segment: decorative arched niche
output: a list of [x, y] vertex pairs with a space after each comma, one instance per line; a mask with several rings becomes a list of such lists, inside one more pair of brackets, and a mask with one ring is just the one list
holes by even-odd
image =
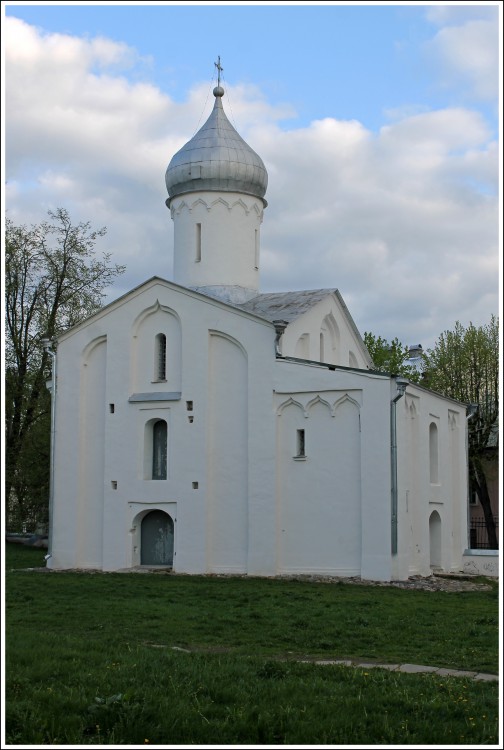
[[306, 406], [306, 412], [308, 416], [313, 408], [319, 405], [326, 408], [329, 414], [333, 416], [332, 408], [329, 402], [317, 395], [308, 402]]
[[310, 359], [310, 337], [309, 333], [303, 333], [298, 339], [296, 343], [295, 348], [294, 356], [298, 358], [305, 359]]
[[407, 415], [411, 419], [416, 419], [419, 415], [419, 405], [418, 401], [419, 401], [417, 397], [413, 397], [406, 393], [405, 396], [405, 410]]
[[359, 367], [357, 358], [353, 351], [349, 351], [349, 366], [353, 368], [358, 369]]
[[82, 361], [84, 365], [87, 365], [89, 360], [92, 355], [94, 350], [99, 346], [107, 342], [107, 335], [100, 335], [88, 343], [84, 348], [82, 352]]
[[336, 416], [338, 411], [343, 407], [348, 406], [355, 409], [358, 415], [360, 412], [360, 405], [358, 401], [352, 397], [346, 392], [344, 395], [337, 399], [333, 405], [332, 410], [333, 416]]
[[152, 390], [152, 384], [163, 384], [161, 389], [176, 392], [181, 390], [182, 354], [182, 336], [180, 319], [175, 311], [156, 300], [155, 304], [143, 310], [137, 317], [132, 326], [132, 391], [142, 392]]
[[308, 417], [308, 414], [305, 408], [300, 402], [296, 400], [290, 397], [281, 403], [277, 409], [277, 416], [281, 417], [284, 411], [289, 408], [292, 407], [299, 409], [304, 417]]
[[332, 364], [338, 364], [338, 360], [340, 353], [340, 332], [332, 311], [323, 318], [319, 335], [320, 353], [320, 361]]

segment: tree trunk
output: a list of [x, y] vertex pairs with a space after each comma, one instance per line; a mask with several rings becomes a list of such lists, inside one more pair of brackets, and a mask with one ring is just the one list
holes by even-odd
[[499, 547], [495, 519], [492, 512], [491, 503], [488, 491], [486, 477], [483, 470], [474, 467], [473, 481], [484, 515], [490, 549], [497, 550]]

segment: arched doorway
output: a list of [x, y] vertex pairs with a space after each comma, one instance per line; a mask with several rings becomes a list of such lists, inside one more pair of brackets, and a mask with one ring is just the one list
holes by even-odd
[[433, 511], [429, 519], [429, 529], [430, 551], [430, 565], [431, 569], [437, 569], [442, 567], [441, 562], [441, 519], [439, 514], [437, 511]]
[[141, 565], [154, 565], [173, 566], [174, 541], [174, 526], [173, 519], [166, 512], [159, 510], [153, 510], [143, 517], [141, 525]]

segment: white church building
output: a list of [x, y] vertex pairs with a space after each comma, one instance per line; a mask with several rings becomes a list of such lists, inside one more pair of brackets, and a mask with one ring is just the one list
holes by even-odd
[[340, 293], [334, 288], [264, 294], [259, 291], [261, 225], [266, 204], [267, 173], [262, 161], [230, 124], [222, 106], [223, 88], [217, 85], [213, 112], [200, 130], [171, 160], [166, 173], [167, 203], [174, 225], [174, 282], [154, 276], [57, 338], [53, 380], [53, 461], [48, 568], [112, 570], [164, 566], [178, 573], [266, 576], [304, 574], [352, 577], [386, 581], [461, 569], [467, 542], [466, 406], [395, 376], [377, 372]]

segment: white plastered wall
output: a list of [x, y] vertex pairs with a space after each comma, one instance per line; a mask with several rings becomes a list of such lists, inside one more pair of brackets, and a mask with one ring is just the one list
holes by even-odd
[[[465, 415], [461, 406], [411, 384], [398, 404], [398, 555], [391, 557], [390, 407], [391, 385], [387, 376], [275, 359], [273, 325], [212, 299], [154, 278], [61, 338], [58, 349], [54, 518], [52, 568], [95, 567], [112, 570], [138, 565], [141, 518], [152, 509], [164, 510], [174, 519], [174, 570], [187, 573], [230, 572], [269, 575], [298, 570], [383, 580], [430, 572], [429, 516], [435, 509], [441, 520], [441, 562], [444, 570], [458, 569], [467, 534], [466, 497]], [[168, 424], [168, 479], [149, 480], [145, 455], [146, 424], [161, 418]], [[155, 381], [152, 368], [155, 336], [162, 331], [167, 335], [167, 358], [177, 360], [177, 367], [168, 366], [166, 383]], [[429, 423], [438, 424], [439, 482], [429, 482]], [[307, 460], [297, 462], [292, 454], [296, 430], [306, 429]]]
[[[398, 553], [394, 563], [394, 576], [400, 578], [410, 575], [430, 575], [433, 566], [447, 572], [462, 571], [462, 555], [467, 545], [467, 482], [466, 421], [464, 405], [445, 399], [430, 391], [410, 383], [403, 398], [398, 402], [397, 415], [398, 455]], [[430, 436], [430, 425], [437, 439], [434, 443]], [[433, 463], [438, 467], [430, 470]]]
[[[388, 405], [389, 379], [364, 372], [358, 373], [278, 360], [275, 379], [275, 411], [277, 423], [277, 458], [278, 572], [299, 571], [337, 575], [360, 575], [365, 579], [390, 580], [390, 446]], [[307, 459], [301, 461], [294, 454], [297, 429], [305, 429]]]
[[[52, 567], [67, 568], [89, 563], [83, 557], [93, 536], [92, 545], [101, 545], [102, 560], [95, 555], [88, 565], [110, 570], [130, 567], [139, 562], [139, 525], [145, 512], [155, 509], [166, 510], [174, 519], [175, 535], [174, 569], [192, 573], [225, 567], [239, 572], [248, 567], [258, 573], [274, 572], [274, 511], [267, 498], [268, 479], [274, 476], [274, 439], [271, 400], [272, 369], [274, 362], [274, 327], [222, 304], [160, 280], [152, 280], [60, 339], [58, 350], [59, 379], [57, 393], [58, 428], [56, 437], [57, 477], [54, 502], [54, 537]], [[83, 353], [96, 339], [106, 341], [106, 356], [101, 365], [102, 376], [85, 398], [103, 423], [102, 435], [97, 435], [91, 451], [104, 457], [100, 471], [89, 472], [74, 434], [80, 419], [79, 382]], [[168, 474], [166, 480], [150, 480], [145, 476], [144, 436], [147, 422], [162, 418], [168, 423]], [[236, 513], [234, 484], [226, 481], [233, 465], [222, 455], [212, 455], [208, 438], [232, 449], [237, 430], [243, 435], [240, 477], [246, 479], [239, 518]], [[235, 388], [226, 389], [226, 377], [233, 374], [234, 362], [232, 355], [228, 364], [212, 351], [211, 341], [221, 341], [243, 349], [243, 363], [236, 368], [239, 375]], [[167, 337], [167, 382], [153, 379], [153, 348], [156, 335], [164, 331]], [[89, 496], [103, 505], [103, 526], [90, 531], [87, 504]], [[241, 555], [239, 565], [232, 555], [222, 561], [222, 539], [235, 538], [235, 551]], [[218, 509], [218, 528], [213, 536], [208, 533], [208, 508]], [[251, 537], [251, 547], [236, 538], [237, 527]], [[244, 401], [240, 393], [243, 377], [251, 383]], [[218, 389], [220, 404], [208, 402]], [[170, 357], [178, 359], [178, 368], [169, 366]], [[241, 399], [240, 413], [236, 413], [237, 401]], [[249, 465], [255, 470], [244, 475]], [[209, 365], [215, 370], [209, 378]], [[102, 542], [97, 539], [103, 527]]]
[[352, 367], [365, 369], [369, 366], [369, 362], [362, 348], [362, 343], [355, 334], [339, 301], [335, 295], [329, 294], [324, 299], [289, 324], [282, 336], [281, 343], [281, 351], [283, 356], [289, 356], [316, 361], [320, 361], [345, 367]]
[[264, 208], [260, 199], [238, 193], [222, 193], [205, 191], [176, 197], [171, 202], [171, 215], [174, 222], [174, 279], [176, 283], [188, 287], [201, 287], [222, 286], [239, 287], [259, 293], [260, 231]]

